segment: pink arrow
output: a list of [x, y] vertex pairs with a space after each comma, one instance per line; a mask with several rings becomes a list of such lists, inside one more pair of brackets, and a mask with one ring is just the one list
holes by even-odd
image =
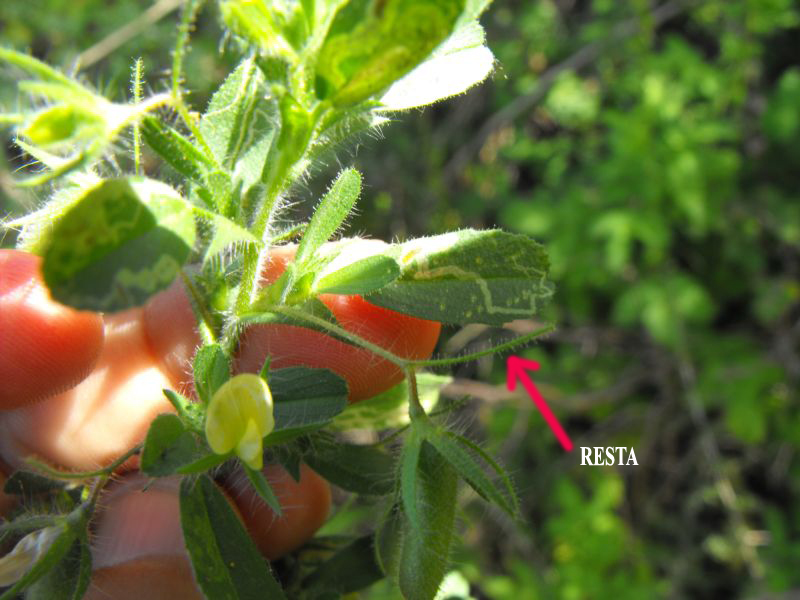
[[538, 362], [515, 356], [509, 356], [507, 360], [507, 389], [514, 392], [518, 378], [532, 400], [544, 417], [547, 423], [566, 452], [572, 451], [573, 444], [531, 379], [526, 369], [538, 370], [540, 366]]

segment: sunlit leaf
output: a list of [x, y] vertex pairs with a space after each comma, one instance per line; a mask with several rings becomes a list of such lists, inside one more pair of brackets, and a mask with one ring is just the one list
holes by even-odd
[[388, 0], [384, 2], [349, 2], [336, 15], [320, 53], [316, 67], [318, 95], [330, 99], [339, 106], [360, 102], [379, 92], [404, 75], [427, 57], [433, 49], [449, 36], [464, 7], [464, 0]]
[[350, 168], [342, 171], [336, 179], [317, 207], [311, 220], [304, 233], [296, 254], [295, 261], [298, 265], [303, 265], [309, 261], [320, 247], [331, 238], [347, 217], [353, 208], [361, 190], [361, 175], [354, 169]]
[[138, 177], [105, 180], [87, 190], [56, 222], [43, 253], [43, 277], [54, 298], [62, 303], [81, 309], [113, 311], [143, 304], [151, 295], [170, 285], [189, 256], [195, 239], [195, 222], [190, 208], [174, 190], [162, 183]]
[[356, 261], [338, 270], [328, 273], [314, 282], [313, 287], [314, 293], [349, 294], [364, 294], [376, 291], [395, 280], [400, 274], [400, 267], [393, 258], [381, 255], [372, 255]]
[[394, 83], [381, 97], [380, 101], [382, 108], [388, 111], [403, 110], [427, 105], [462, 93], [485, 80], [494, 69], [495, 60], [493, 54], [484, 44], [484, 34], [479, 24], [474, 23], [456, 32], [440, 47], [435, 50], [431, 57], [405, 76]]
[[208, 172], [214, 168], [214, 162], [199, 149], [197, 145], [173, 129], [165, 125], [155, 118], [148, 117], [143, 120], [141, 127], [142, 136], [149, 146], [178, 173], [197, 182], [203, 182]]
[[263, 76], [251, 57], [241, 63], [227, 78], [213, 96], [205, 113], [200, 122], [199, 127], [209, 144], [217, 162], [232, 168], [241, 155], [251, 144], [257, 132], [253, 126], [262, 96], [258, 91], [263, 82]]
[[473, 322], [499, 325], [516, 319], [532, 317], [553, 292], [547, 281], [548, 265], [547, 254], [542, 246], [528, 237], [495, 230], [478, 231], [464, 230], [437, 236], [412, 240], [399, 246], [399, 259], [401, 274], [398, 279], [367, 297], [371, 303], [415, 316], [442, 322], [464, 324]]
[[195, 390], [201, 401], [207, 404], [219, 387], [227, 381], [231, 375], [230, 360], [218, 344], [204, 345], [197, 351], [193, 363]]

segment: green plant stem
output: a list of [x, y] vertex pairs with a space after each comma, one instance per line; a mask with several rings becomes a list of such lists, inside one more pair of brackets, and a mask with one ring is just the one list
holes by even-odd
[[422, 367], [442, 367], [474, 361], [482, 357], [506, 351], [529, 342], [543, 335], [553, 332], [556, 325], [550, 324], [535, 331], [482, 351], [477, 352], [457, 357], [442, 359], [435, 359], [406, 361], [407, 366]]
[[84, 472], [64, 472], [54, 468], [36, 459], [30, 458], [26, 460], [29, 465], [56, 479], [67, 480], [83, 480], [106, 475], [110, 476], [113, 472], [133, 456], [137, 454], [141, 451], [141, 445], [137, 445], [129, 450], [105, 468], [94, 471]]
[[182, 97], [181, 86], [183, 60], [189, 39], [191, 26], [202, 3], [202, 0], [187, 0], [181, 15], [175, 47], [173, 53], [172, 76], [172, 93], [173, 97], [178, 98]]
[[[294, 156], [276, 156], [279, 165], [277, 170], [269, 178], [265, 200], [258, 209], [251, 231], [257, 238], [263, 242], [261, 249], [249, 248], [245, 251], [242, 277], [238, 294], [235, 305], [236, 313], [240, 314], [248, 310], [258, 290], [260, 275], [269, 257], [270, 245], [266, 235], [269, 223], [280, 198], [286, 191], [290, 177], [296, 165], [304, 159], [313, 143], [318, 125], [323, 118], [328, 105], [320, 104], [311, 113], [311, 133], [304, 147]], [[289, 142], [288, 147], [296, 145]]]
[[243, 272], [235, 306], [236, 312], [240, 314], [249, 308], [258, 289], [261, 269], [268, 259], [269, 245], [268, 240], [264, 240], [264, 235], [269, 218], [277, 202], [278, 196], [276, 192], [270, 192], [262, 205], [259, 216], [266, 215], [263, 226], [258, 222], [252, 230], [255, 236], [264, 242], [262, 248], [248, 247], [244, 249], [243, 264]]
[[412, 421], [412, 422], [427, 419], [427, 415], [424, 408], [421, 403], [419, 396], [415, 368], [412, 366], [408, 366], [406, 370], [406, 375], [408, 380], [409, 398], [409, 415]]
[[[133, 81], [132, 83], [134, 103], [138, 105], [142, 100], [142, 86], [143, 62], [141, 58], [137, 58], [134, 64], [133, 71]], [[141, 176], [141, 133], [138, 120], [133, 124], [134, 158], [134, 173]]]
[[183, 60], [189, 40], [191, 26], [204, 0], [187, 0], [186, 4], [182, 13], [173, 54], [171, 95], [174, 108], [192, 134], [195, 139], [202, 147], [205, 153], [209, 158], [213, 159], [214, 155], [198, 126], [195, 120], [190, 113], [183, 99], [181, 86], [183, 65]]
[[392, 353], [379, 346], [364, 339], [335, 324], [329, 322], [324, 319], [289, 306], [266, 306], [264, 312], [271, 312], [307, 322], [318, 326], [335, 335], [343, 338], [354, 345], [362, 347], [404, 369], [410, 366], [416, 366], [415, 364]]

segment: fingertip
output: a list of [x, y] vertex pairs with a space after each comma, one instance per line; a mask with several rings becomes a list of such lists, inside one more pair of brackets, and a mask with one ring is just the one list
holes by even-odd
[[100, 354], [104, 337], [102, 316], [95, 313], [75, 310], [53, 301], [40, 276], [41, 258], [30, 254], [13, 250], [0, 250], [0, 376], [0, 409], [12, 409], [41, 400], [74, 386], [90, 372]]
[[171, 600], [175, 598], [198, 599], [203, 598], [194, 580], [182, 533], [179, 502], [179, 479], [174, 477], [151, 480], [140, 474], [126, 476], [111, 486], [101, 499], [102, 508], [97, 516], [92, 545], [93, 572], [91, 585], [85, 598], [96, 599], [137, 600], [141, 598]]

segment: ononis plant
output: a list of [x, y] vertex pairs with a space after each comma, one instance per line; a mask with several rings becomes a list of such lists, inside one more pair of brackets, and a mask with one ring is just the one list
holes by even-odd
[[[210, 598], [338, 597], [389, 576], [407, 599], [433, 599], [446, 572], [455, 523], [457, 481], [461, 478], [485, 499], [517, 518], [517, 498], [508, 474], [477, 445], [442, 425], [432, 407], [443, 378], [421, 370], [475, 359], [477, 355], [429, 360], [440, 323], [499, 325], [533, 315], [551, 293], [546, 252], [535, 240], [497, 230], [465, 230], [392, 244], [335, 238], [361, 193], [361, 175], [350, 167], [339, 172], [307, 222], [286, 226], [286, 198], [301, 199], [297, 184], [308, 178], [315, 161], [356, 135], [382, 126], [391, 115], [464, 92], [490, 74], [494, 61], [478, 19], [489, 0], [220, 0], [218, 9], [242, 61], [221, 85], [200, 117], [188, 105], [183, 91], [182, 61], [199, 0], [186, 0], [175, 49], [170, 92], [141, 98], [141, 62], [134, 66], [134, 101], [114, 104], [81, 82], [17, 51], [0, 47], [0, 61], [26, 76], [18, 88], [33, 100], [27, 109], [0, 117], [15, 128], [18, 146], [41, 163], [41, 169], [19, 185], [47, 187], [49, 198], [41, 210], [4, 224], [19, 231], [18, 247], [42, 257], [42, 278], [54, 299], [74, 308], [111, 312], [136, 307], [179, 280], [196, 314], [201, 343], [194, 355], [194, 394], [164, 391], [175, 412], [154, 419], [143, 442], [111, 464], [91, 473], [64, 473], [38, 462], [31, 466], [45, 475], [19, 471], [9, 479], [8, 492], [49, 485], [58, 509], [33, 518], [24, 510], [0, 529], [0, 536], [19, 543], [0, 563], [0, 583], [11, 586], [0, 597], [5, 600], [35, 585], [38, 595], [58, 589], [58, 597], [81, 597], [89, 580], [59, 566], [68, 558], [90, 573], [87, 531], [99, 493], [115, 469], [136, 454], [141, 472], [152, 478], [180, 475], [180, 508], [186, 544], [199, 588]], [[257, 495], [278, 514], [282, 506], [261, 470], [262, 462], [279, 463], [298, 480], [304, 462], [338, 487], [385, 503], [385, 517], [367, 536], [320, 541], [314, 554], [289, 571], [265, 561], [235, 522], [234, 513], [211, 477], [239, 462]], [[302, 346], [328, 339], [330, 351], [367, 358], [374, 385], [359, 385], [322, 354], [304, 364], [290, 364], [273, 345], [265, 363], [240, 374], [236, 349], [255, 326]], [[171, 168], [166, 182], [144, 176], [139, 153], [145, 144]], [[344, 442], [339, 433], [353, 428], [393, 433], [374, 446]], [[133, 131], [133, 159], [125, 158], [116, 139]], [[503, 351], [551, 330], [543, 329], [480, 354]], [[406, 338], [389, 327], [393, 319], [402, 319]], [[414, 346], [427, 335], [426, 350]]]

